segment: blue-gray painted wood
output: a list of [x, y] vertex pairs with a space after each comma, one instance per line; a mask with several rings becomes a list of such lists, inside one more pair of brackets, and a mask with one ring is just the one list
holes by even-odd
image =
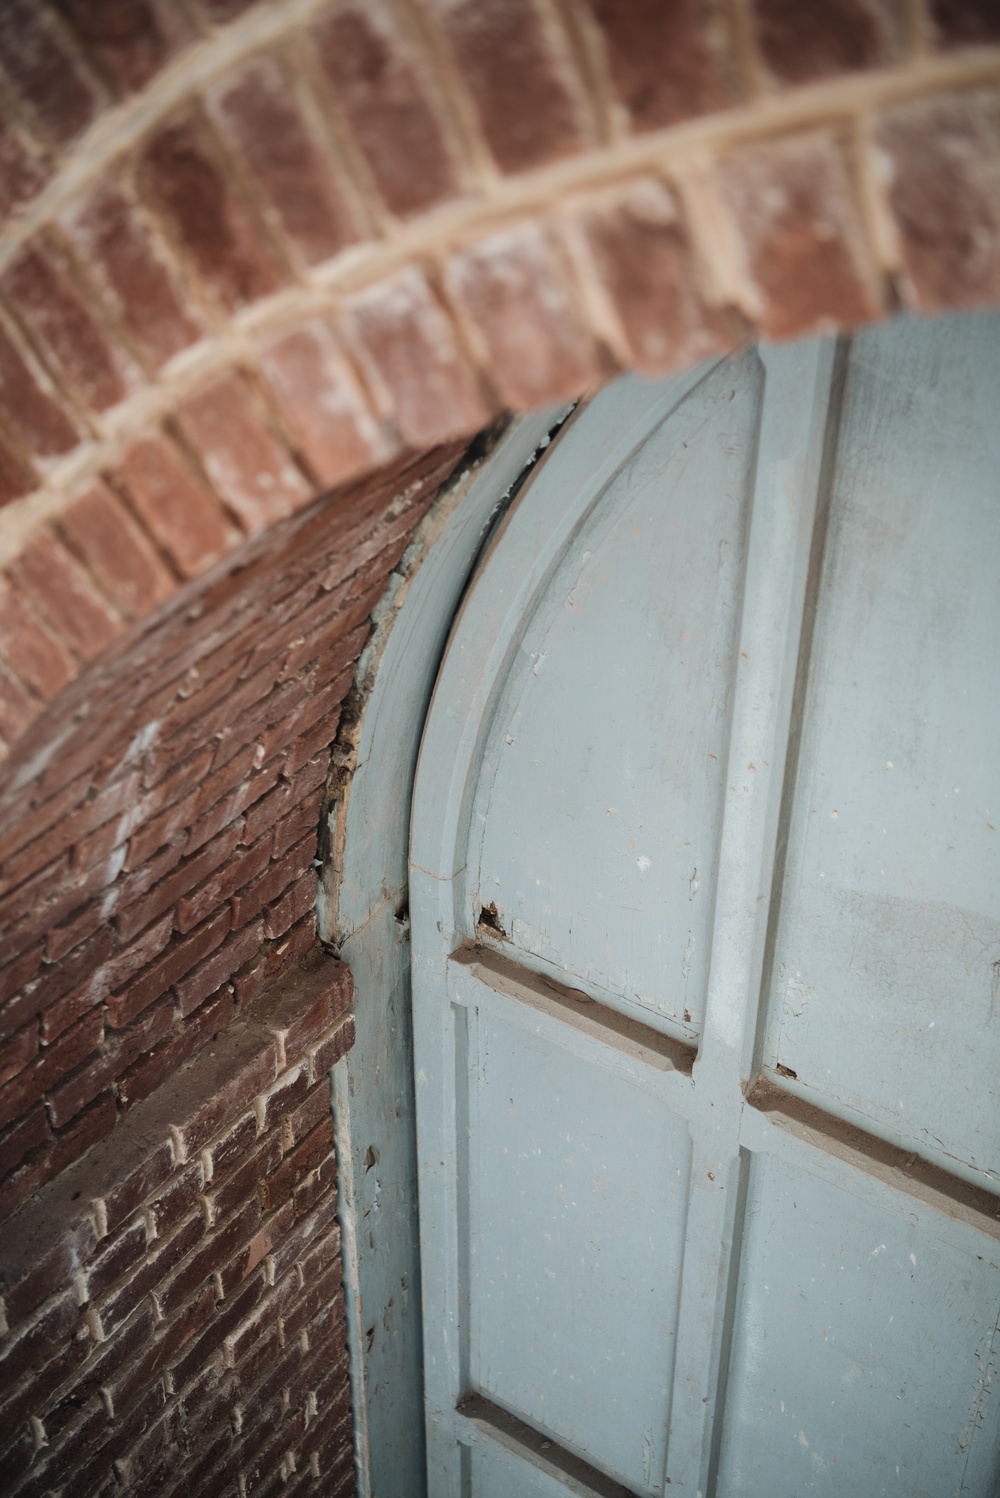
[[394, 579], [358, 673], [368, 692], [347, 800], [333, 811], [332, 841], [341, 856], [323, 875], [330, 895], [320, 901], [320, 931], [350, 965], [355, 986], [357, 1043], [333, 1073], [348, 1330], [360, 1498], [424, 1498], [426, 1492], [411, 1025], [409, 924], [405, 916], [410, 795], [417, 750], [441, 653], [467, 578], [499, 502], [537, 452], [560, 413], [545, 410], [513, 424], [479, 468], [458, 480], [455, 489], [428, 517]]
[[[810, 1494], [995, 1497], [1000, 1481], [1000, 1405], [996, 1397], [1000, 1287], [1000, 1199], [996, 1163], [1000, 1020], [992, 1021], [1000, 867], [990, 799], [997, 761], [1000, 318], [900, 321], [854, 339], [752, 351], [660, 385], [622, 380], [577, 415], [505, 521], [457, 620], [427, 720], [414, 797], [410, 872], [429, 1479], [433, 1498], [490, 1498], [563, 1492], [802, 1498]], [[510, 1415], [509, 1429], [475, 1415], [478, 1399]]]

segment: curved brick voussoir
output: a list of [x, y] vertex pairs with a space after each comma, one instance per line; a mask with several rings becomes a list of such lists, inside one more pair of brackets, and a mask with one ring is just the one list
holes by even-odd
[[221, 0], [18, 4], [0, 22], [0, 154], [9, 201], [0, 254], [0, 756], [6, 757], [83, 667], [247, 540], [401, 453], [472, 434], [498, 413], [577, 395], [623, 367], [663, 372], [759, 333], [776, 338], [855, 325], [905, 304], [921, 311], [983, 304], [1000, 296], [1000, 46], [986, 6], [935, 5], [906, 13], [886, 0], [844, 0], [811, 21], [782, 0], [750, 0], [730, 9], [695, 0], [665, 8], [641, 0], [473, 5], [426, 0], [298, 0], [278, 6]]

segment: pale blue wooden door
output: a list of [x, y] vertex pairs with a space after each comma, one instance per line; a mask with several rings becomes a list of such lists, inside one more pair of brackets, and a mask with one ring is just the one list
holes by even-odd
[[623, 379], [573, 418], [503, 524], [456, 623], [426, 728], [414, 798], [411, 898], [430, 1498], [684, 1493], [739, 1498], [995, 1496], [1000, 1489], [1000, 925], [998, 658], [1000, 654], [1000, 319], [983, 316], [940, 323], [900, 321], [852, 340], [753, 350], [659, 385]]

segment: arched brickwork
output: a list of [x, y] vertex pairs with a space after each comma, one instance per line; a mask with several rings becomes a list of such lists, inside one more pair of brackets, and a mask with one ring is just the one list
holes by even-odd
[[[494, 413], [576, 393], [625, 365], [662, 371], [755, 332], [779, 337], [876, 318], [900, 305], [927, 311], [992, 302], [1000, 293], [1000, 12], [989, 0], [849, 0], [814, 8], [773, 0], [621, 0], [311, 1], [256, 6], [216, 0], [14, 1], [0, 19], [3, 175], [9, 213], [0, 251], [0, 561], [43, 547], [63, 570], [81, 564], [103, 595], [98, 639], [70, 639], [61, 671], [19, 670], [18, 606], [0, 599], [0, 654], [11, 703], [0, 724], [5, 750], [94, 650], [244, 540], [398, 453], [476, 431]], [[140, 593], [107, 571], [136, 565], [141, 550], [148, 584]], [[30, 584], [26, 602], [46, 634], [55, 622]], [[80, 538], [98, 512], [105, 544]]]
[[[324, 1067], [348, 1042], [348, 982], [312, 956], [311, 866], [328, 751], [374, 605], [428, 503], [472, 436], [501, 413], [581, 394], [626, 367], [658, 373], [758, 334], [776, 338], [852, 325], [897, 311], [977, 307], [1000, 299], [1000, 8], [991, 0], [674, 0], [8, 0], [0, 17], [0, 630], [0, 1161], [4, 1217], [20, 1208], [17, 1253], [0, 1256], [7, 1338], [0, 1352], [0, 1485], [12, 1492], [183, 1491], [349, 1491], [350, 1437], [342, 1359], [308, 1352], [309, 1264], [329, 1308], [339, 1285], [328, 1122], [318, 1122]], [[320, 1385], [331, 1413], [322, 1454], [307, 1430]], [[277, 1445], [266, 1445], [268, 1397], [289, 1416]], [[221, 1034], [228, 1048], [217, 1076], [207, 1042]]]

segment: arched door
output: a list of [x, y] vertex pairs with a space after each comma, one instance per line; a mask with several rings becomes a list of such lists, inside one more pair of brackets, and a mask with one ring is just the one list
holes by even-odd
[[1000, 320], [982, 316], [937, 324], [901, 321], [854, 338], [744, 352], [668, 383], [617, 382], [571, 422], [502, 527], [457, 620], [426, 727], [414, 798], [410, 887], [430, 1498], [681, 1492], [739, 1498], [995, 1495], [1000, 1481], [1000, 1107], [1000, 732]]

